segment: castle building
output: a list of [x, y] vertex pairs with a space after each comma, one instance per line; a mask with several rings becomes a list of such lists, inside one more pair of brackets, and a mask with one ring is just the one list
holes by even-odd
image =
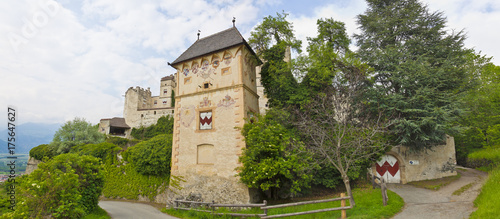
[[130, 87], [125, 94], [125, 101], [124, 105], [123, 118], [117, 117], [109, 119], [101, 119], [99, 127], [99, 131], [104, 134], [128, 138], [132, 138], [130, 135], [132, 128], [146, 127], [155, 124], [161, 116], [170, 115], [174, 115], [174, 109], [173, 105], [174, 101], [176, 82], [174, 76], [167, 76], [160, 79], [160, 92], [159, 96], [152, 96], [150, 89], [144, 89], [137, 86], [136, 88]]
[[173, 137], [171, 175], [181, 177], [186, 181], [180, 183], [183, 189], [179, 190], [171, 187], [170, 199], [183, 198], [195, 194], [205, 201], [215, 201], [219, 203], [246, 203], [251, 202], [256, 198], [248, 187], [240, 182], [235, 169], [241, 166], [238, 159], [246, 146], [239, 129], [243, 126], [246, 120], [259, 112], [259, 97], [257, 89], [257, 83], [256, 66], [262, 64], [254, 52], [236, 28], [232, 27], [226, 30], [198, 40], [183, 53], [170, 65], [178, 71], [175, 75], [177, 83], [175, 90], [174, 131]]

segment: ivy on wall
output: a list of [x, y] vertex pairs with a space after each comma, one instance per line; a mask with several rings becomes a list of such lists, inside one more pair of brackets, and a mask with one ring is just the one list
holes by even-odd
[[105, 179], [106, 179], [102, 193], [106, 198], [123, 198], [133, 200], [139, 200], [139, 195], [148, 197], [150, 201], [154, 201], [155, 196], [164, 192], [168, 188], [169, 180], [169, 176], [148, 176], [142, 175], [137, 172], [132, 164], [122, 165], [118, 165], [115, 163], [107, 163], [104, 168], [105, 172]]

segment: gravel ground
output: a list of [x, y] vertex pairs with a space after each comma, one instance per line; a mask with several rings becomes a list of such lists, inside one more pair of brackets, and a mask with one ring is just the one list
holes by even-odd
[[[473, 202], [479, 193], [482, 186], [487, 178], [487, 173], [469, 168], [459, 167], [466, 170], [459, 170], [461, 177], [457, 180], [441, 188], [437, 191], [434, 191], [422, 188], [418, 188], [411, 185], [393, 184], [388, 184], [388, 189], [395, 192], [403, 198], [405, 202], [404, 210], [392, 218], [397, 219], [455, 219], [469, 218], [469, 216], [475, 209], [473, 205]], [[473, 182], [473, 186], [466, 190], [461, 194], [459, 196], [451, 194], [466, 185]]]

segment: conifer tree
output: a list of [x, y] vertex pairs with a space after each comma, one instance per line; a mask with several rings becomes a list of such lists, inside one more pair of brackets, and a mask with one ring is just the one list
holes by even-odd
[[446, 31], [446, 19], [442, 12], [431, 12], [428, 7], [417, 0], [367, 0], [368, 8], [364, 14], [358, 15], [358, 22], [361, 33], [354, 36], [359, 47], [358, 54], [361, 59], [373, 68], [374, 90], [369, 98], [374, 103], [373, 107], [380, 108], [396, 117], [396, 123], [392, 128], [395, 138], [395, 143], [410, 146], [414, 149], [428, 148], [444, 142], [444, 134], [451, 134], [454, 129], [450, 124], [461, 113], [461, 107], [457, 100], [457, 96], [466, 89], [467, 75], [470, 68], [467, 64], [467, 55], [473, 51], [464, 47], [464, 41], [466, 37], [463, 31]]

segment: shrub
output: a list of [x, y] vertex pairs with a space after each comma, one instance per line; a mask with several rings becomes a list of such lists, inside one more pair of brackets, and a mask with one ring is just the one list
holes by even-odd
[[31, 149], [29, 153], [29, 156], [37, 160], [43, 160], [44, 157], [46, 157], [49, 159], [53, 157], [55, 155], [48, 144], [41, 144]]
[[243, 164], [238, 169], [241, 183], [242, 182], [251, 188], [257, 188], [264, 191], [271, 190], [271, 198], [278, 199], [279, 193], [296, 194], [304, 188], [308, 188], [313, 177], [310, 171], [314, 166], [310, 164], [312, 159], [310, 154], [300, 152], [304, 150], [304, 145], [292, 129], [287, 129], [282, 123], [282, 119], [288, 117], [282, 112], [269, 111], [265, 117], [257, 116], [256, 122], [244, 124], [242, 131], [247, 147], [243, 149], [243, 153], [238, 160]]
[[117, 145], [111, 143], [103, 142], [104, 143], [95, 144], [91, 144], [81, 145], [75, 146], [72, 150], [73, 153], [76, 153], [80, 155], [89, 155], [94, 157], [99, 158], [103, 161], [114, 158], [115, 156], [122, 148], [117, 146]]
[[491, 167], [496, 166], [500, 164], [500, 147], [492, 148], [494, 147], [490, 147], [488, 148], [474, 152], [468, 155], [468, 165], [474, 167]]
[[134, 146], [127, 149], [127, 150], [124, 154], [124, 159], [132, 163], [138, 173], [145, 175], [160, 176], [168, 176], [170, 173], [170, 167], [172, 148], [172, 134], [164, 134], [153, 137], [149, 140], [141, 142]]
[[124, 138], [112, 136], [107, 136], [106, 140], [104, 140], [108, 143], [114, 144], [120, 147], [125, 148], [129, 142], [131, 140]]
[[74, 154], [64, 154], [55, 157], [47, 162], [39, 164], [39, 168], [29, 175], [22, 178], [18, 187], [20, 195], [18, 197], [22, 200], [19, 200], [16, 210], [5, 215], [8, 218], [39, 218], [43, 217], [66, 218], [80, 218], [86, 214], [93, 211], [96, 207], [103, 187], [104, 179], [98, 159], [90, 156], [81, 156]]
[[156, 124], [148, 127], [133, 128], [131, 132], [131, 135], [135, 138], [141, 140], [145, 140], [161, 134], [173, 134], [173, 126], [174, 118], [169, 115], [165, 116], [163, 116], [159, 118]]

